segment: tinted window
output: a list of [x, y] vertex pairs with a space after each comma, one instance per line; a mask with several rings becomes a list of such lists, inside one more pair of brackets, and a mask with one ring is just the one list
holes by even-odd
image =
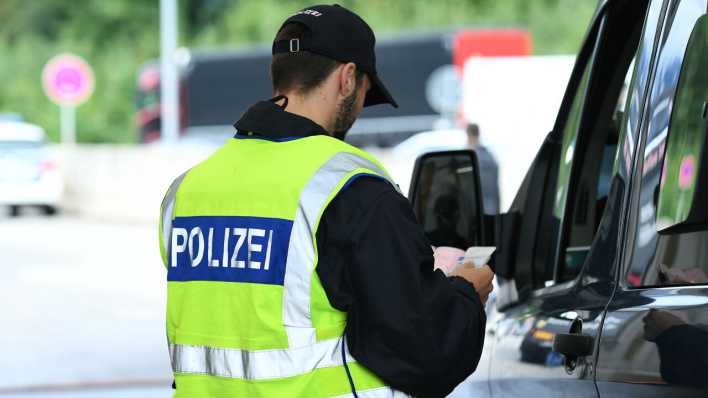
[[[538, 262], [544, 267], [534, 279], [534, 286], [538, 288], [553, 284], [553, 274], [555, 270], [556, 256], [560, 234], [561, 221], [565, 209], [571, 171], [575, 150], [585, 96], [588, 86], [591, 69], [588, 62], [584, 67], [583, 74], [574, 96], [563, 131], [562, 145], [557, 160], [557, 178], [554, 184], [550, 184], [550, 190], [545, 193], [546, 197], [552, 204], [552, 208], [550, 220], [546, 220], [548, 230], [548, 234], [544, 234], [548, 238], [546, 255]], [[594, 41], [585, 45], [595, 45]], [[590, 56], [588, 61], [593, 60]]]
[[[642, 26], [648, 5], [648, 1], [634, 1], [630, 4], [619, 2], [611, 3], [608, 7], [599, 42], [596, 48], [581, 115], [571, 116], [571, 125], [562, 147], [558, 186], [554, 214], [562, 220], [561, 240], [555, 277], [556, 283], [573, 279], [581, 272], [589, 254], [609, 202], [613, 176], [613, 166], [617, 151], [627, 92], [633, 70], [632, 66], [641, 36]], [[611, 198], [616, 202], [622, 200], [618, 186]]]
[[12, 157], [21, 158], [36, 158], [43, 153], [43, 144], [35, 141], [0, 141], [0, 158]]
[[697, 206], [701, 203], [693, 203], [698, 175], [698, 169], [705, 160], [700, 158], [704, 149], [707, 103], [708, 74], [705, 69], [708, 64], [708, 54], [706, 42], [708, 38], [708, 25], [704, 14], [699, 20], [692, 34], [683, 64], [668, 134], [668, 142], [660, 186], [661, 193], [659, 197], [657, 223], [660, 230], [686, 221], [692, 206]]
[[[639, 200], [633, 211], [631, 221], [635, 227], [631, 241], [631, 251], [626, 279], [629, 286], [643, 286], [708, 282], [705, 274], [708, 269], [708, 232], [700, 232], [660, 236], [656, 232], [657, 206], [667, 139], [669, 131], [687, 135], [688, 140], [691, 136], [691, 114], [697, 102], [703, 103], [706, 99], [705, 67], [706, 63], [705, 40], [692, 40], [691, 48], [686, 49], [690, 36], [706, 35], [705, 18], [697, 19], [700, 15], [705, 13], [705, 3], [701, 1], [684, 1], [673, 3], [668, 12], [667, 33], [662, 39], [661, 50], [652, 89], [647, 133], [639, 176], [641, 180], [635, 188], [634, 196]], [[668, 173], [664, 184], [679, 184], [679, 174]], [[677, 93], [678, 81], [687, 82]], [[694, 83], [688, 81], [695, 78], [700, 79]], [[693, 73], [696, 77], [686, 77]]]

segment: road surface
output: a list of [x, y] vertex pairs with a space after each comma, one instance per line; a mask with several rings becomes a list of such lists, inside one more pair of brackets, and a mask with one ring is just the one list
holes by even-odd
[[[160, 261], [155, 227], [151, 225], [112, 224], [69, 217], [46, 218], [31, 215], [13, 219], [0, 216], [0, 268], [4, 272], [0, 282], [0, 336], [0, 396], [47, 397], [169, 397], [171, 376], [164, 331], [165, 273]], [[19, 393], [29, 386], [41, 386], [40, 390], [28, 395]], [[87, 390], [91, 386], [108, 387]]]
[[[48, 218], [32, 215], [12, 219], [0, 216], [0, 268], [4, 272], [0, 282], [0, 398], [164, 398], [171, 397], [171, 375], [164, 330], [165, 284], [165, 271], [160, 260], [156, 226], [148, 224], [117, 224], [66, 216]], [[465, 382], [454, 392], [453, 397], [484, 396], [483, 392]], [[484, 358], [479, 369], [468, 381], [477, 380], [487, 376]]]

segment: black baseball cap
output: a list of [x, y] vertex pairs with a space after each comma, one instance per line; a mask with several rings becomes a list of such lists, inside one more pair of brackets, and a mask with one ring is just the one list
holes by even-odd
[[279, 31], [285, 26], [292, 23], [299, 23], [307, 29], [302, 38], [274, 41], [272, 48], [272, 54], [289, 53], [296, 53], [300, 51], [306, 51], [342, 62], [351, 62], [368, 75], [372, 84], [365, 98], [364, 106], [388, 103], [397, 108], [398, 105], [377, 75], [375, 49], [375, 38], [374, 33], [367, 23], [356, 14], [346, 8], [336, 5], [318, 5], [306, 8], [295, 13], [284, 22]]

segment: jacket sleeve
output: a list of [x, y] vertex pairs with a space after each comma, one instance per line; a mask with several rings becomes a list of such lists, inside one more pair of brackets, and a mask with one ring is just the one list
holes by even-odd
[[164, 197], [160, 207], [160, 214], [158, 226], [158, 236], [160, 253], [165, 269], [169, 266], [168, 256], [169, 256], [168, 250], [170, 247], [171, 232], [173, 215], [176, 202], [177, 191], [182, 181], [185, 177], [187, 173], [186, 171], [172, 182]]
[[705, 376], [708, 372], [708, 332], [694, 325], [685, 324], [672, 327], [660, 334], [656, 340], [658, 348], [660, 361], [660, 374], [667, 383], [698, 388], [708, 388], [708, 382]]
[[479, 298], [472, 285], [460, 278], [446, 278], [441, 271], [433, 271], [432, 250], [406, 199], [381, 180], [360, 177], [332, 202], [326, 211], [317, 233], [320, 258], [317, 271], [331, 304], [336, 308], [347, 312], [346, 332], [349, 349], [354, 358], [394, 388], [419, 397], [438, 397], [446, 395], [475, 370], [480, 358], [484, 341], [486, 317]]

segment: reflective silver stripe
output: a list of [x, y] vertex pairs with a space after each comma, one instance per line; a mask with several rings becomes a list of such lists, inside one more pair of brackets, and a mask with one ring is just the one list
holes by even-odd
[[[366, 390], [357, 390], [357, 396], [361, 398], [409, 398], [410, 396], [400, 391], [394, 390], [388, 387], [382, 387]], [[332, 398], [354, 398], [354, 394], [348, 393], [350, 394], [346, 394], [334, 397]]]
[[283, 312], [283, 320], [288, 336], [290, 347], [300, 347], [310, 345], [315, 342], [315, 334], [310, 314], [311, 280], [315, 259], [315, 251], [313, 239], [319, 216], [326, 204], [327, 200], [345, 176], [356, 169], [364, 168], [372, 171], [391, 181], [385, 171], [367, 159], [352, 153], [340, 152], [335, 155], [320, 167], [308, 182], [300, 196], [290, 238], [284, 283]]
[[171, 245], [170, 247], [171, 241], [172, 221], [174, 217], [174, 209], [176, 201], [176, 193], [187, 172], [185, 172], [174, 180], [163, 199], [161, 207], [162, 211], [162, 233], [163, 241], [162, 243], [167, 257], [169, 260]]
[[[305, 374], [319, 368], [342, 366], [341, 341], [343, 337], [322, 341], [306, 347], [252, 351], [174, 344], [168, 344], [174, 373], [204, 374], [214, 376], [247, 380], [265, 380], [289, 377]], [[348, 363], [354, 361], [347, 349], [346, 355]]]
[[[390, 181], [388, 175], [374, 163], [355, 154], [343, 152], [335, 155], [317, 170], [305, 186], [300, 196], [290, 238], [283, 293], [283, 322], [288, 334], [289, 348], [252, 351], [169, 343], [173, 372], [178, 373], [200, 374], [248, 380], [265, 380], [295, 376], [305, 374], [316, 369], [343, 365], [341, 347], [342, 337], [317, 342], [310, 312], [311, 279], [315, 260], [314, 236], [317, 220], [331, 195], [346, 176], [356, 169], [365, 169], [378, 174]], [[168, 242], [174, 208], [174, 197], [183, 176], [173, 183], [174, 192], [169, 192], [163, 204], [163, 220], [169, 220], [169, 224], [163, 223], [163, 231], [168, 231], [164, 240]], [[346, 355], [347, 362], [355, 362], [347, 350]]]

